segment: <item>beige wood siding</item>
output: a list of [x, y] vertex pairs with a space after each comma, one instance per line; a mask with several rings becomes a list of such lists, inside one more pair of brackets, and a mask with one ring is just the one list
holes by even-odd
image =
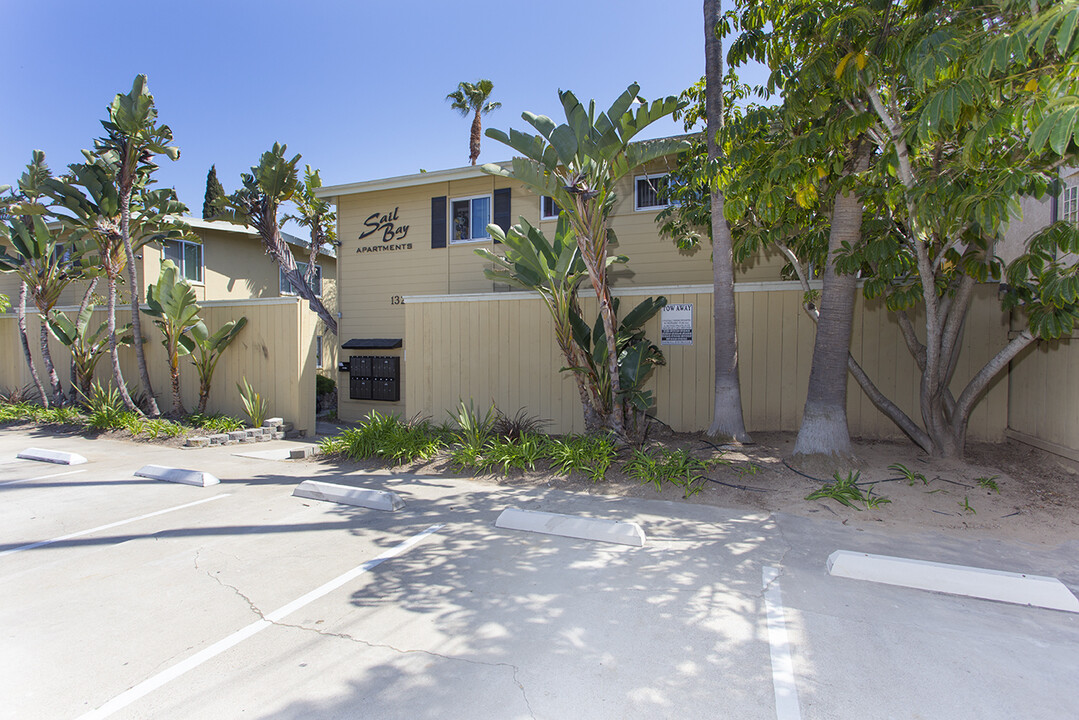
[[[521, 292], [474, 300], [410, 298], [405, 346], [408, 350], [405, 412], [441, 418], [462, 399], [472, 398], [481, 407], [493, 403], [510, 415], [519, 408], [552, 421], [552, 432], [582, 431], [579, 400], [572, 377], [557, 370], [564, 365], [554, 340], [551, 319], [542, 301]], [[774, 283], [765, 288], [736, 293], [740, 348], [740, 373], [746, 422], [751, 430], [797, 430], [808, 385], [815, 329], [800, 307], [802, 292], [794, 283]], [[713, 403], [713, 335], [711, 292], [681, 291], [676, 287], [663, 292], [669, 302], [694, 304], [694, 345], [662, 347], [667, 364], [656, 369], [647, 386], [656, 393], [655, 417], [679, 431], [698, 431], [708, 427]], [[852, 350], [882, 391], [918, 422], [918, 375], [893, 316], [877, 304], [858, 301]], [[954, 387], [958, 388], [1007, 341], [1007, 319], [999, 310], [992, 287], [981, 287], [969, 317]], [[971, 415], [970, 439], [1000, 440], [1008, 420], [1006, 378], [998, 378]], [[873, 407], [852, 379], [848, 389], [851, 434], [866, 437], [899, 437], [899, 430]], [[622, 292], [623, 313], [634, 307], [644, 296]], [[658, 315], [647, 326], [648, 337], [658, 341], [661, 321]], [[586, 314], [596, 311], [593, 298], [583, 302]]]
[[1024, 350], [1011, 364], [1010, 373], [1008, 415], [1010, 428], [1026, 436], [1059, 446], [1069, 453], [1073, 459], [1079, 459], [1079, 340], [1074, 337], [1053, 341], [1040, 341]]
[[[284, 298], [266, 300], [207, 302], [199, 314], [213, 331], [230, 320], [246, 316], [249, 323], [227, 350], [216, 368], [208, 407], [209, 411], [243, 417], [243, 410], [236, 385], [243, 377], [269, 401], [269, 417], [280, 416], [293, 423], [296, 429], [314, 433], [315, 353], [314, 340], [318, 319], [299, 299]], [[0, 316], [0, 388], [22, 387], [31, 382], [20, 344], [16, 319], [9, 314]], [[144, 345], [152, 384], [162, 409], [171, 408], [171, 383], [159, 331], [144, 314], [143, 326], [148, 342]], [[198, 378], [189, 360], [181, 358], [181, 391], [186, 408], [190, 411], [198, 406]], [[65, 347], [50, 337], [50, 351], [65, 388], [69, 385], [69, 355]], [[121, 370], [129, 387], [135, 388], [139, 377], [132, 348], [120, 348]], [[27, 321], [35, 363], [44, 382], [38, 338], [39, 327], [37, 313], [29, 313]], [[104, 385], [111, 381], [111, 366], [106, 355], [99, 363], [96, 376]], [[117, 313], [118, 324], [127, 323], [129, 312], [120, 309]], [[104, 321], [105, 311], [95, 311], [92, 323]]]

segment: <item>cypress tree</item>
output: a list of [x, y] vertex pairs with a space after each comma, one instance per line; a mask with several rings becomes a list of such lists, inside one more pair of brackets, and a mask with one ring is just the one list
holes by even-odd
[[208, 173], [204, 200], [203, 213], [203, 219], [210, 219], [215, 215], [214, 204], [217, 199], [226, 197], [223, 187], [218, 179], [215, 165], [212, 165]]

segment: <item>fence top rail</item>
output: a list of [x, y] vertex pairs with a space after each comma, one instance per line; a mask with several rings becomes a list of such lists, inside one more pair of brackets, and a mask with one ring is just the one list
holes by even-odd
[[[511, 291], [493, 292], [481, 293], [448, 294], [430, 295], [404, 295], [405, 303], [481, 302], [496, 300], [526, 300], [538, 298], [538, 293], [530, 291]], [[613, 296], [639, 296], [689, 294], [712, 294], [713, 288], [712, 284], [688, 284], [680, 285], [612, 287]], [[760, 282], [735, 282], [734, 287], [735, 292], [758, 292], [801, 291], [802, 287], [799, 281], [764, 281]], [[809, 282], [811, 289], [821, 289], [823, 283], [817, 279]]]
[[[303, 298], [295, 297], [278, 297], [276, 298], [259, 298], [201, 301], [197, 304], [201, 307], [251, 306], [274, 305], [285, 305], [303, 302]], [[71, 312], [78, 312], [79, 307], [75, 305], [66, 305], [64, 306], [56, 306], [52, 311]], [[0, 313], [0, 319], [16, 318], [17, 314], [13, 312]], [[36, 315], [40, 312], [35, 308], [27, 307], [26, 315]], [[106, 309], [104, 305], [95, 305], [95, 311], [102, 311]], [[126, 304], [116, 306], [118, 310], [125, 310], [130, 307]], [[148, 310], [148, 306], [144, 304], [139, 307], [144, 311]]]

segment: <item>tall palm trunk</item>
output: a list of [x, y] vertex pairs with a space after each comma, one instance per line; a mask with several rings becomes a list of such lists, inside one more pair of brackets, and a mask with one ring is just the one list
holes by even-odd
[[[118, 348], [116, 336], [116, 301], [117, 293], [115, 272], [111, 271], [107, 273], [107, 329], [109, 341], [109, 349], [113, 375], [117, 388], [126, 407], [133, 412], [142, 415], [141, 410], [136, 406], [126, 388], [119, 362]], [[137, 334], [132, 340], [136, 345], [142, 340]]]
[[[711, 214], [712, 222], [715, 367], [714, 388], [715, 392], [713, 420], [707, 432], [709, 436], [745, 443], [752, 442], [744, 423], [738, 369], [738, 356], [735, 314], [732, 237], [730, 227], [724, 216], [725, 199], [721, 191], [713, 190], [711, 194]], [[710, 162], [715, 162], [721, 155], [715, 136], [723, 125], [724, 113], [722, 87], [723, 72], [722, 43], [715, 32], [721, 11], [719, 0], [704, 0], [704, 13], [706, 69], [706, 108], [708, 153]]]
[[45, 408], [49, 408], [49, 401], [44, 387], [39, 377], [33, 360], [29, 342], [26, 324], [26, 304], [27, 286], [25, 282], [21, 282], [19, 297], [16, 313], [22, 347], [32, 381], [38, 391], [41, 403]]
[[470, 161], [472, 166], [476, 165], [480, 152], [482, 134], [481, 131], [481, 107], [477, 106], [475, 110], [474, 117], [471, 127], [470, 144]]
[[[147, 398], [149, 417], [158, 417], [160, 413], [153, 391], [142, 345], [139, 292], [135, 260], [129, 235], [130, 227], [130, 200], [131, 192], [128, 188], [120, 197], [121, 223], [121, 235], [126, 255], [126, 264], [131, 297], [131, 319], [134, 349], [141, 382]], [[116, 344], [114, 336], [110, 341], [111, 346]]]
[[[822, 460], [832, 469], [849, 467], [854, 461], [850, 440], [847, 416], [847, 385], [848, 359], [858, 278], [852, 274], [839, 274], [836, 269], [836, 255], [844, 244], [855, 245], [861, 240], [863, 205], [861, 198], [854, 192], [842, 192], [834, 201], [820, 308], [806, 402], [792, 460], [800, 465]], [[869, 161], [869, 146], [860, 142], [855, 146], [848, 172], [865, 172]]]

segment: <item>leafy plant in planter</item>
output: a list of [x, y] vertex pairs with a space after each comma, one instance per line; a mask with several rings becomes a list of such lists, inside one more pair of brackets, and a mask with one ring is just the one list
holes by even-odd
[[[57, 312], [49, 318], [48, 325], [52, 335], [68, 348], [72, 356], [73, 384], [76, 398], [90, 396], [92, 379], [99, 361], [108, 351], [109, 335], [107, 321], [102, 321], [94, 331], [90, 333], [90, 323], [94, 309], [94, 304], [87, 304], [76, 316], [74, 322], [64, 312]], [[130, 323], [117, 329], [117, 344], [122, 345], [129, 345], [133, 339], [130, 333]]]
[[195, 342], [187, 333], [202, 321], [197, 317], [200, 310], [195, 293], [187, 282], [180, 276], [177, 266], [169, 259], [161, 264], [161, 274], [157, 283], [149, 285], [146, 292], [147, 309], [142, 311], [155, 318], [154, 322], [162, 332], [163, 338], [162, 343], [166, 349], [172, 383], [173, 413], [178, 416], [185, 414], [180, 391], [179, 356], [190, 354], [195, 349]]

